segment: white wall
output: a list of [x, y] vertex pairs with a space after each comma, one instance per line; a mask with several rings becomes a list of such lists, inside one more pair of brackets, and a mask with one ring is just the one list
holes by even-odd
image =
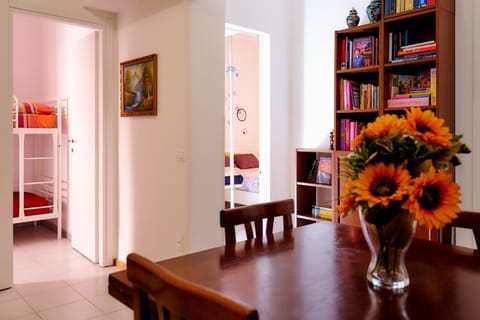
[[298, 1], [294, 17], [299, 25], [293, 35], [293, 41], [296, 41], [294, 63], [300, 73], [294, 78], [298, 83], [293, 94], [292, 109], [292, 144], [296, 147], [321, 148], [329, 149], [329, 135], [333, 128], [334, 84], [333, 80], [334, 72], [334, 30], [347, 29], [346, 18], [353, 6], [357, 11], [360, 18], [359, 26], [369, 23], [365, 10], [370, 1], [366, 0], [340, 0], [330, 5], [324, 2], [315, 0]]
[[290, 78], [291, 72], [291, 10], [297, 1], [283, 0], [266, 0], [262, 1], [252, 0], [239, 1], [235, 0], [225, 0], [225, 22], [267, 33], [271, 36], [270, 60], [270, 91], [271, 119], [270, 123], [271, 129], [270, 137], [271, 151], [271, 182], [271, 200], [293, 197], [292, 188], [293, 180], [291, 170], [294, 151], [290, 146], [290, 90], [291, 82]]
[[[223, 9], [214, 1], [193, 1], [173, 0], [164, 2], [147, 1], [133, 10], [120, 14], [118, 21], [119, 41], [119, 58], [123, 61], [154, 53], [158, 54], [158, 116], [121, 118], [119, 125], [120, 190], [119, 217], [119, 257], [123, 262], [130, 251], [137, 251], [156, 260], [177, 255], [184, 251], [197, 250], [221, 244], [222, 238], [217, 215], [223, 204], [223, 38]], [[155, 36], [150, 32], [145, 30], [155, 30]]]
[[[472, 153], [467, 155], [461, 155], [462, 165], [456, 168], [456, 178], [461, 187], [463, 209], [480, 211], [480, 199], [477, 194], [480, 189], [480, 160], [480, 127], [477, 125], [480, 121], [479, 101], [480, 97], [480, 64], [478, 60], [478, 54], [480, 50], [480, 9], [480, 2], [473, 0], [456, 0], [456, 7], [456, 71], [456, 133], [464, 135], [463, 141], [470, 146]], [[474, 241], [471, 231], [457, 233], [457, 244], [473, 247]]]
[[[187, 216], [186, 205], [188, 201], [187, 186], [188, 172], [187, 155], [182, 156], [185, 160], [177, 161], [178, 152], [186, 152], [188, 147], [187, 127], [188, 121], [188, 77], [188, 49], [186, 3], [181, 1], [168, 1], [168, 5], [150, 1], [118, 17], [118, 28], [119, 58], [120, 62], [156, 53], [158, 61], [158, 116], [128, 117], [119, 119], [119, 196], [119, 259], [125, 262], [127, 253], [135, 251], [155, 259], [177, 255], [177, 243], [184, 232], [184, 227]], [[156, 30], [152, 39], [153, 33], [145, 30]]]
[[[258, 158], [259, 152], [259, 111], [258, 107], [259, 95], [259, 36], [245, 33], [238, 33], [225, 38], [225, 65], [228, 65], [230, 54], [232, 59], [232, 66], [236, 68], [236, 74], [231, 74], [232, 79], [233, 129], [232, 133], [235, 153], [254, 153]], [[230, 117], [229, 119], [230, 99], [229, 95], [230, 89], [230, 74], [225, 72], [225, 151], [230, 151]], [[243, 108], [246, 112], [246, 120], [240, 121], [237, 117], [237, 108]]]

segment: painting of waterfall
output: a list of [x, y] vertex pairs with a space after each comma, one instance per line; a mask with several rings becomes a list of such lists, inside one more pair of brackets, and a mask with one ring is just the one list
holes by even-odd
[[121, 63], [121, 116], [134, 116], [157, 115], [157, 54], [147, 56], [143, 57]]

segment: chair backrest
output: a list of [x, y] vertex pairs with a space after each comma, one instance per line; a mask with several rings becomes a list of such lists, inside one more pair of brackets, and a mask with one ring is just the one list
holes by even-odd
[[446, 225], [442, 230], [442, 242], [449, 244], [455, 244], [454, 238], [452, 241], [452, 232], [454, 235], [454, 228], [457, 227], [471, 229], [473, 232], [477, 247], [480, 248], [480, 212], [467, 211], [463, 211], [458, 214], [458, 218], [452, 220], [452, 222]]
[[216, 320], [220, 319], [231, 320], [255, 320], [259, 318], [257, 310], [227, 297], [218, 292], [187, 280], [176, 275], [165, 268], [138, 254], [132, 253], [127, 256], [127, 275], [133, 286], [134, 320], [149, 320], [155, 318], [155, 312], [159, 319], [171, 320], [175, 319], [190, 320]]
[[[263, 219], [267, 220], [265, 236], [273, 233], [273, 226], [275, 217], [283, 216], [283, 226], [284, 230], [292, 229], [292, 215], [294, 212], [294, 200], [291, 199], [277, 201], [267, 202], [237, 207], [228, 209], [224, 209], [220, 211], [220, 226], [225, 229], [225, 240], [226, 244], [232, 244], [236, 242], [235, 226], [244, 224], [247, 238], [250, 239], [263, 236]], [[254, 233], [252, 227], [252, 223], [254, 224], [255, 234]]]

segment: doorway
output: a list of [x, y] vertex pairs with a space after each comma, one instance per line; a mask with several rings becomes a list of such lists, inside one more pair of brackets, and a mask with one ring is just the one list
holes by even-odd
[[225, 24], [225, 150], [225, 176], [232, 182], [241, 175], [241, 182], [226, 186], [225, 197], [227, 206], [251, 204], [270, 200], [270, 75], [270, 39], [269, 35], [263, 32], [231, 24]]
[[63, 126], [60, 153], [60, 190], [63, 221], [62, 228], [65, 234], [71, 241], [72, 247], [94, 263], [99, 263], [99, 233], [98, 222], [100, 213], [98, 195], [102, 194], [99, 190], [98, 175], [102, 170], [98, 162], [99, 146], [103, 145], [99, 140], [99, 133], [103, 128], [97, 119], [100, 109], [99, 65], [101, 61], [99, 38], [100, 31], [91, 27], [66, 22], [57, 18], [21, 11], [14, 10], [12, 14], [13, 46], [13, 94], [23, 101], [48, 101], [54, 96], [69, 101], [62, 120]]

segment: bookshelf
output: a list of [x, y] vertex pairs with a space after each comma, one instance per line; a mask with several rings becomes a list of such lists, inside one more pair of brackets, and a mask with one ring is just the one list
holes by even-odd
[[[380, 21], [347, 29], [335, 31], [335, 52], [334, 99], [335, 103], [334, 122], [335, 141], [334, 146], [335, 167], [334, 192], [337, 199], [341, 191], [340, 164], [339, 159], [349, 153], [352, 149], [350, 141], [365, 124], [373, 120], [379, 115], [390, 113], [402, 114], [410, 105], [419, 106], [423, 109], [429, 109], [445, 120], [445, 124], [455, 131], [455, 0], [424, 1], [424, 6], [407, 10], [405, 6], [400, 9], [396, 4], [406, 0], [382, 0], [382, 16]], [[371, 47], [374, 52], [367, 52], [367, 56], [373, 56], [370, 63], [359, 67], [353, 65], [353, 42], [358, 38], [363, 39], [368, 38], [373, 39]], [[369, 90], [361, 89], [360, 85], [368, 85]], [[346, 221], [339, 218], [340, 222], [351, 223]], [[413, 1], [415, 5], [423, 1]]]
[[[296, 214], [297, 226], [313, 223], [324, 220], [333, 221], [334, 217], [333, 210], [333, 177], [332, 172], [334, 167], [333, 160], [333, 151], [320, 149], [310, 149], [300, 148], [296, 150]], [[326, 217], [324, 214], [328, 215], [329, 211], [331, 218]], [[315, 163], [319, 164], [316, 167]]]

